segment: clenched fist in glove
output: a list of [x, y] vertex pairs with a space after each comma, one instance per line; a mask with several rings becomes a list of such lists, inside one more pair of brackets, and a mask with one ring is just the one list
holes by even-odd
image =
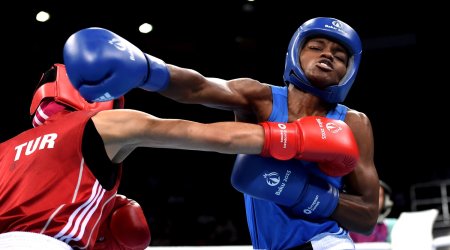
[[151, 240], [151, 236], [149, 227], [142, 209], [137, 202], [126, 197], [118, 194], [115, 199], [114, 207], [110, 215], [104, 223], [100, 225], [100, 229], [94, 249], [95, 250], [143, 250], [149, 246]]
[[268, 122], [259, 123], [263, 126], [265, 134], [265, 141], [261, 155], [264, 156], [271, 156], [277, 159], [284, 160], [295, 158], [308, 161], [317, 162], [321, 171], [330, 176], [343, 176], [353, 171], [359, 158], [359, 150], [351, 129], [344, 121], [317, 116], [307, 116], [290, 123]]
[[65, 43], [63, 53], [64, 61], [69, 79], [73, 85], [87, 101], [94, 102], [99, 102], [112, 100], [120, 97], [124, 95], [134, 88], [141, 88], [150, 91], [161, 91], [168, 86], [170, 76], [169, 71], [166, 65], [162, 60], [145, 53], [128, 41], [116, 34], [106, 29], [95, 27], [80, 30], [71, 35]]

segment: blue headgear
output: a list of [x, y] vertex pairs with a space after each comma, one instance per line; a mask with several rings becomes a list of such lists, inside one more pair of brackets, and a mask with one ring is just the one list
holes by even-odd
[[[336, 103], [344, 101], [356, 77], [361, 58], [362, 48], [361, 42], [359, 37], [355, 30], [347, 24], [335, 18], [317, 17], [307, 21], [299, 27], [291, 39], [288, 49], [286, 57], [284, 76], [284, 80], [286, 84], [291, 83], [303, 90], [311, 93], [330, 103]], [[312, 85], [305, 75], [299, 64], [299, 53], [305, 42], [309, 38], [314, 36], [320, 36], [330, 38], [338, 42], [346, 48], [350, 55], [346, 74], [341, 80], [338, 85], [329, 86], [324, 89], [320, 89]]]

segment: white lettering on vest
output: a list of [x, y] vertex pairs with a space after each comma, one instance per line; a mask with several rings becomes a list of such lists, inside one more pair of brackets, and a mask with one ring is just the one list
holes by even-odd
[[28, 142], [21, 144], [15, 147], [16, 153], [14, 161], [20, 160], [19, 159], [22, 154], [22, 151], [25, 146], [26, 148], [24, 155], [29, 155], [35, 152], [37, 148], [41, 150], [45, 148], [54, 148], [56, 137], [57, 139], [57, 134], [55, 133], [50, 133], [52, 134], [47, 134], [43, 136], [40, 136], [37, 138]]

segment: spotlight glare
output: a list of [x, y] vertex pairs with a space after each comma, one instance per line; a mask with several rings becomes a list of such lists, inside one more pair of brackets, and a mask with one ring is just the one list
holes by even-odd
[[49, 20], [50, 19], [50, 15], [46, 12], [44, 11], [40, 11], [36, 16], [36, 20], [40, 22], [45, 22]]
[[143, 23], [145, 24], [140, 25], [139, 30], [141, 33], [148, 33], [152, 31], [153, 30], [153, 26], [152, 25], [148, 23]]

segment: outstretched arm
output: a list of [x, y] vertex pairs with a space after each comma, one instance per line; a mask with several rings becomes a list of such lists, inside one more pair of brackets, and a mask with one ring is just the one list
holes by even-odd
[[210, 77], [206, 77], [197, 71], [168, 64], [168, 68], [170, 73], [170, 80], [165, 90], [158, 92], [162, 95], [181, 103], [201, 104], [209, 107], [232, 111], [236, 111], [242, 113], [252, 112], [253, 102], [261, 100], [271, 100], [271, 90], [269, 86], [253, 79], [247, 78], [240, 78], [228, 80]]
[[140, 111], [123, 109], [98, 112], [92, 119], [105, 144], [108, 155], [113, 162], [118, 163], [123, 161], [132, 151], [138, 147], [149, 147], [194, 150], [234, 154], [238, 153], [251, 154], [257, 154], [261, 153], [264, 139], [264, 132], [262, 126], [254, 124], [230, 122], [220, 122], [208, 124], [204, 124], [191, 121], [176, 119], [162, 119]]
[[[354, 168], [354, 164], [358, 159], [358, 151], [349, 127], [343, 122], [322, 117], [307, 117], [292, 123], [277, 123], [265, 122], [261, 124], [256, 124], [236, 122], [219, 122], [207, 124], [178, 119], [162, 119], [140, 111], [120, 109], [99, 112], [92, 118], [97, 129], [103, 139], [108, 156], [115, 162], [122, 162], [136, 147], [149, 147], [207, 151], [234, 154], [257, 154], [268, 157], [284, 160], [296, 158], [319, 162], [319, 165], [324, 164], [333, 166], [333, 170], [328, 167], [320, 168], [324, 173], [334, 176], [341, 176], [346, 174]], [[336, 131], [331, 132], [324, 129], [325, 124], [335, 124]]]
[[201, 104], [212, 107], [228, 110], [250, 111], [249, 101], [254, 100], [255, 96], [270, 95], [270, 87], [248, 78], [242, 78], [229, 81], [217, 78], [206, 77], [196, 71], [189, 69], [167, 64], [162, 60], [142, 51], [134, 45], [117, 34], [104, 28], [93, 27], [80, 30], [69, 37], [64, 46], [64, 60], [69, 78], [73, 85], [87, 101], [105, 101], [114, 99], [124, 95], [134, 88], [139, 88], [160, 93], [165, 96], [180, 102]]

